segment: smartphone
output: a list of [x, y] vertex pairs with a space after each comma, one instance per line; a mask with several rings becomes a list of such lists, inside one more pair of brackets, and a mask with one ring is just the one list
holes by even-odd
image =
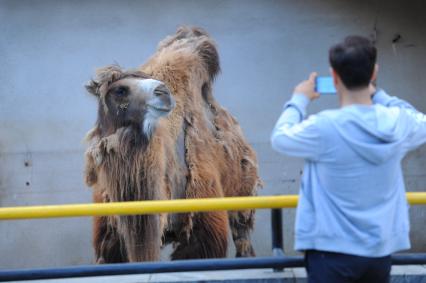
[[331, 76], [318, 76], [317, 78], [316, 76], [315, 91], [321, 94], [336, 94], [336, 90], [334, 86], [333, 79]]

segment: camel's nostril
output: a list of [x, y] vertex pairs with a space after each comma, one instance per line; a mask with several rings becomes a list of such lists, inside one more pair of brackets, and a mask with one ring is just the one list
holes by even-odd
[[165, 96], [171, 95], [170, 94], [170, 93], [166, 86], [162, 84], [163, 85], [158, 86], [154, 91], [154, 95], [158, 97]]

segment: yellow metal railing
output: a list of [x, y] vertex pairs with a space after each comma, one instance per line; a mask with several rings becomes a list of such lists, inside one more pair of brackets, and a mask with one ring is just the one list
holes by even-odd
[[[0, 220], [47, 218], [74, 217], [91, 216], [122, 215], [169, 213], [193, 212], [206, 211], [229, 210], [259, 209], [270, 208], [287, 208], [296, 207], [298, 199], [298, 195], [282, 195], [278, 196], [238, 197], [199, 199], [189, 199], [154, 201], [141, 201], [106, 203], [76, 204], [64, 205], [33, 206], [13, 207], [8, 207], [0, 208]], [[410, 192], [406, 194], [408, 202], [413, 205], [426, 205], [426, 192]]]

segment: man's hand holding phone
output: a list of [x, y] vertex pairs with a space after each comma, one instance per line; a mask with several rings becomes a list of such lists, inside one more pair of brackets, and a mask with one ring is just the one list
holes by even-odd
[[320, 97], [320, 93], [316, 91], [316, 80], [317, 74], [318, 73], [315, 72], [311, 73], [308, 79], [308, 80], [303, 81], [296, 86], [294, 90], [294, 94], [299, 95], [303, 95], [305, 96], [312, 101]]

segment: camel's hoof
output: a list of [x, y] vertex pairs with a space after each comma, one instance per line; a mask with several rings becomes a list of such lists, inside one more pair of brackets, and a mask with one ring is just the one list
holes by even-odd
[[249, 240], [245, 239], [243, 239], [235, 241], [237, 253], [236, 251], [236, 257], [255, 257], [256, 255], [254, 250]]
[[105, 259], [103, 257], [99, 257], [96, 261], [96, 264], [105, 264]]

